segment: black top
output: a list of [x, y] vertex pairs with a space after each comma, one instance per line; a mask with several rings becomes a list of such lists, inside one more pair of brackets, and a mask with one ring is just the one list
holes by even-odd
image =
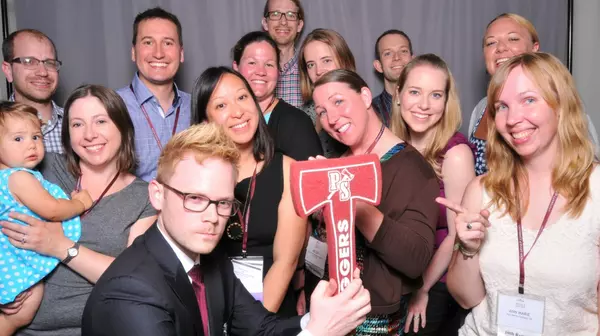
[[[273, 263], [273, 248], [278, 220], [278, 207], [281, 200], [284, 187], [283, 174], [283, 155], [276, 151], [270, 163], [257, 174], [254, 195], [251, 202], [248, 227], [247, 252], [249, 256], [262, 256], [264, 261], [263, 272], [263, 280]], [[297, 315], [293, 290], [290, 285], [278, 312], [280, 316], [289, 317]], [[242, 240], [232, 240], [225, 232], [222, 239], [221, 243], [230, 257], [241, 256]], [[251, 179], [248, 177], [237, 184], [235, 188], [235, 198], [245, 205]], [[237, 215], [229, 222], [239, 222]]]
[[323, 155], [323, 151], [319, 137], [309, 116], [301, 110], [280, 99], [272, 111], [268, 124], [268, 128], [270, 133], [274, 140], [275, 147], [284, 154], [298, 161], [307, 160], [309, 156]]

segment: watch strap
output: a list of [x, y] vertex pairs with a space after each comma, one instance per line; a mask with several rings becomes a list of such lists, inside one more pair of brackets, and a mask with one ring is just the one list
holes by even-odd
[[[73, 246], [68, 249], [67, 250], [67, 257], [61, 261], [64, 264], [68, 264], [72, 259], [78, 255], [80, 245], [77, 241]], [[77, 251], [77, 252], [73, 257], [69, 252], [69, 250], [73, 249], [76, 249]]]

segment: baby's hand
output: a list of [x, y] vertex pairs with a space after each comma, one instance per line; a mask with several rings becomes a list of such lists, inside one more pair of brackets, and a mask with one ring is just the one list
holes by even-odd
[[77, 200], [81, 202], [82, 203], [84, 207], [84, 211], [92, 207], [93, 201], [87, 190], [82, 190], [80, 191], [73, 191], [71, 195], [73, 200]]

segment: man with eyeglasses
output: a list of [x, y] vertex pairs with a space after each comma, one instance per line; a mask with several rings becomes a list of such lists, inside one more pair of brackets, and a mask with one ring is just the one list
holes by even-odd
[[296, 52], [295, 45], [299, 38], [304, 25], [304, 11], [300, 0], [267, 0], [265, 4], [262, 22], [263, 29], [274, 39], [278, 46], [280, 53], [280, 72], [276, 90], [277, 97], [296, 107], [301, 107], [303, 103], [300, 87], [298, 64], [298, 56]]
[[2, 43], [3, 58], [2, 69], [7, 79], [13, 86], [13, 93], [8, 100], [27, 104], [37, 109], [39, 117], [43, 120], [42, 130], [46, 152], [64, 153], [61, 141], [61, 134], [63, 114], [63, 110], [51, 99], [58, 86], [59, 71], [62, 63], [58, 60], [55, 46], [52, 40], [42, 32], [32, 29], [23, 29], [11, 33]]
[[149, 183], [149, 195], [152, 205], [159, 211], [157, 223], [114, 260], [95, 285], [83, 312], [82, 336], [169, 335], [187, 336], [248, 335], [346, 335], [364, 320], [370, 309], [370, 296], [355, 271], [355, 280], [341, 293], [333, 296], [336, 291], [335, 281], [320, 283], [313, 295], [310, 316], [281, 319], [266, 310], [260, 302], [255, 300], [234, 274], [232, 264], [224, 252], [216, 247], [230, 217], [235, 216], [240, 206], [234, 197], [239, 153], [235, 145], [220, 127], [211, 123], [193, 126], [175, 135], [165, 146], [159, 160], [157, 178]]
[[135, 175], [148, 182], [156, 176], [158, 158], [163, 145], [177, 132], [184, 130], [190, 125], [191, 107], [191, 94], [179, 90], [174, 80], [180, 65], [184, 60], [184, 53], [182, 35], [182, 28], [177, 16], [159, 7], [155, 7], [138, 14], [134, 19], [131, 55], [132, 61], [136, 63], [137, 70], [130, 84], [116, 91], [125, 102], [134, 125], [135, 131], [135, 149], [139, 162]]

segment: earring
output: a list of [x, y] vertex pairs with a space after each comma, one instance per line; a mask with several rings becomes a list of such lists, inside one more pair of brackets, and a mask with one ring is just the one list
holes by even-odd
[[398, 99], [396, 102], [396, 105], [400, 106], [400, 102]]

